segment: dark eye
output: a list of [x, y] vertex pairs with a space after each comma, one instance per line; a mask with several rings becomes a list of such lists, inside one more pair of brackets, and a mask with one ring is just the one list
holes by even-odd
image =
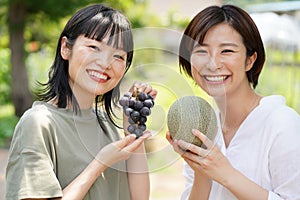
[[194, 50], [194, 53], [198, 53], [202, 54], [207, 53], [207, 51], [202, 49], [198, 49]]
[[99, 51], [100, 50], [97, 46], [93, 45], [89, 45], [88, 47], [94, 50]]
[[221, 53], [230, 53], [235, 52], [233, 50], [229, 49], [225, 49], [221, 51], [223, 52]]
[[204, 50], [198, 50], [195, 52], [200, 53], [206, 53], [206, 51]]
[[119, 59], [124, 61], [125, 60], [123, 56], [119, 55], [114, 55], [115, 58]]

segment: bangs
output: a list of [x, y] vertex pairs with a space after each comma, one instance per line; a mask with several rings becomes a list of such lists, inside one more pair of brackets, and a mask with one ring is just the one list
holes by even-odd
[[123, 51], [129, 52], [133, 50], [133, 41], [130, 24], [118, 13], [108, 11], [106, 12], [99, 13], [92, 18], [88, 21], [87, 21], [85, 25], [86, 29], [85, 37], [97, 40], [98, 41], [102, 41], [106, 37], [108, 37], [107, 45], [112, 46], [115, 48], [125, 50]]

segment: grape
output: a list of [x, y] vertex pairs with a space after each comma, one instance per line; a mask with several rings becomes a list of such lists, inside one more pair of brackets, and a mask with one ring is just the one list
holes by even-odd
[[146, 99], [143, 103], [143, 105], [149, 108], [152, 108], [154, 106], [153, 102], [154, 101], [150, 99]]
[[125, 96], [124, 96], [120, 98], [119, 102], [121, 106], [126, 107], [124, 106], [129, 106], [129, 98]]
[[144, 104], [143, 103], [142, 101], [137, 100], [134, 105], [134, 109], [137, 110], [138, 110], [142, 109]]
[[130, 115], [131, 119], [135, 122], [139, 122], [138, 121], [140, 118], [140, 113], [137, 111], [133, 111]]
[[135, 102], [135, 100], [133, 99], [129, 99], [129, 106], [130, 108], [134, 108]]
[[139, 129], [143, 131], [147, 130], [146, 129], [146, 125], [144, 124], [140, 124], [138, 125], [138, 129]]
[[128, 120], [129, 123], [131, 124], [135, 124], [136, 122], [132, 120], [133, 119], [129, 117]]
[[136, 128], [135, 125], [132, 124], [128, 126], [127, 130], [131, 133], [135, 132]]
[[147, 117], [145, 116], [140, 116], [139, 123], [141, 124], [145, 124], [147, 120]]
[[152, 96], [150, 94], [146, 95], [148, 96], [148, 99], [154, 100]]
[[130, 116], [130, 115], [134, 110], [133, 109], [129, 107], [125, 107], [124, 112], [126, 116]]
[[151, 112], [150, 108], [146, 107], [143, 107], [140, 111], [140, 115], [144, 116], [148, 116], [152, 113]]
[[138, 129], [135, 129], [134, 133], [136, 134], [137, 138], [143, 135], [143, 130], [136, 128]]
[[154, 100], [152, 96], [151, 95], [144, 92], [137, 92], [137, 94], [134, 98], [130, 92], [126, 92], [119, 100], [119, 104], [123, 107], [124, 113], [128, 118], [129, 125], [126, 130], [132, 134], [135, 134], [137, 138], [143, 135], [143, 133], [147, 128], [146, 124], [147, 118], [151, 113], [151, 109], [154, 105]]
[[148, 95], [146, 93], [142, 92], [140, 92], [137, 97], [139, 97], [137, 98], [141, 101], [145, 101], [148, 97]]

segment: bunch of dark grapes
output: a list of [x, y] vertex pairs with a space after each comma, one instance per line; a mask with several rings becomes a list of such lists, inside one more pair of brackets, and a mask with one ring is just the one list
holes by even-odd
[[119, 103], [123, 108], [124, 110], [125, 115], [128, 116], [128, 120], [129, 124], [127, 131], [137, 136], [137, 138], [141, 136], [146, 129], [147, 128], [146, 124], [147, 118], [151, 113], [151, 109], [154, 105], [154, 101], [152, 96], [143, 92], [139, 92], [136, 96], [132, 97], [131, 93], [126, 93], [120, 98]]

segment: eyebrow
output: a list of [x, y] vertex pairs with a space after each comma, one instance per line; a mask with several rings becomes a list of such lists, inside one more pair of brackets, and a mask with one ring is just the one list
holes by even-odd
[[[234, 47], [238, 47], [240, 45], [236, 45], [238, 44], [227, 42], [229, 43], [221, 43], [220, 47], [230, 46]], [[205, 47], [210, 45], [204, 43], [200, 44], [199, 43], [195, 43], [195, 44], [193, 48], [201, 47], [204, 46]]]
[[223, 43], [219, 46], [223, 47], [225, 46], [229, 46], [238, 47], [238, 45], [234, 43]]

